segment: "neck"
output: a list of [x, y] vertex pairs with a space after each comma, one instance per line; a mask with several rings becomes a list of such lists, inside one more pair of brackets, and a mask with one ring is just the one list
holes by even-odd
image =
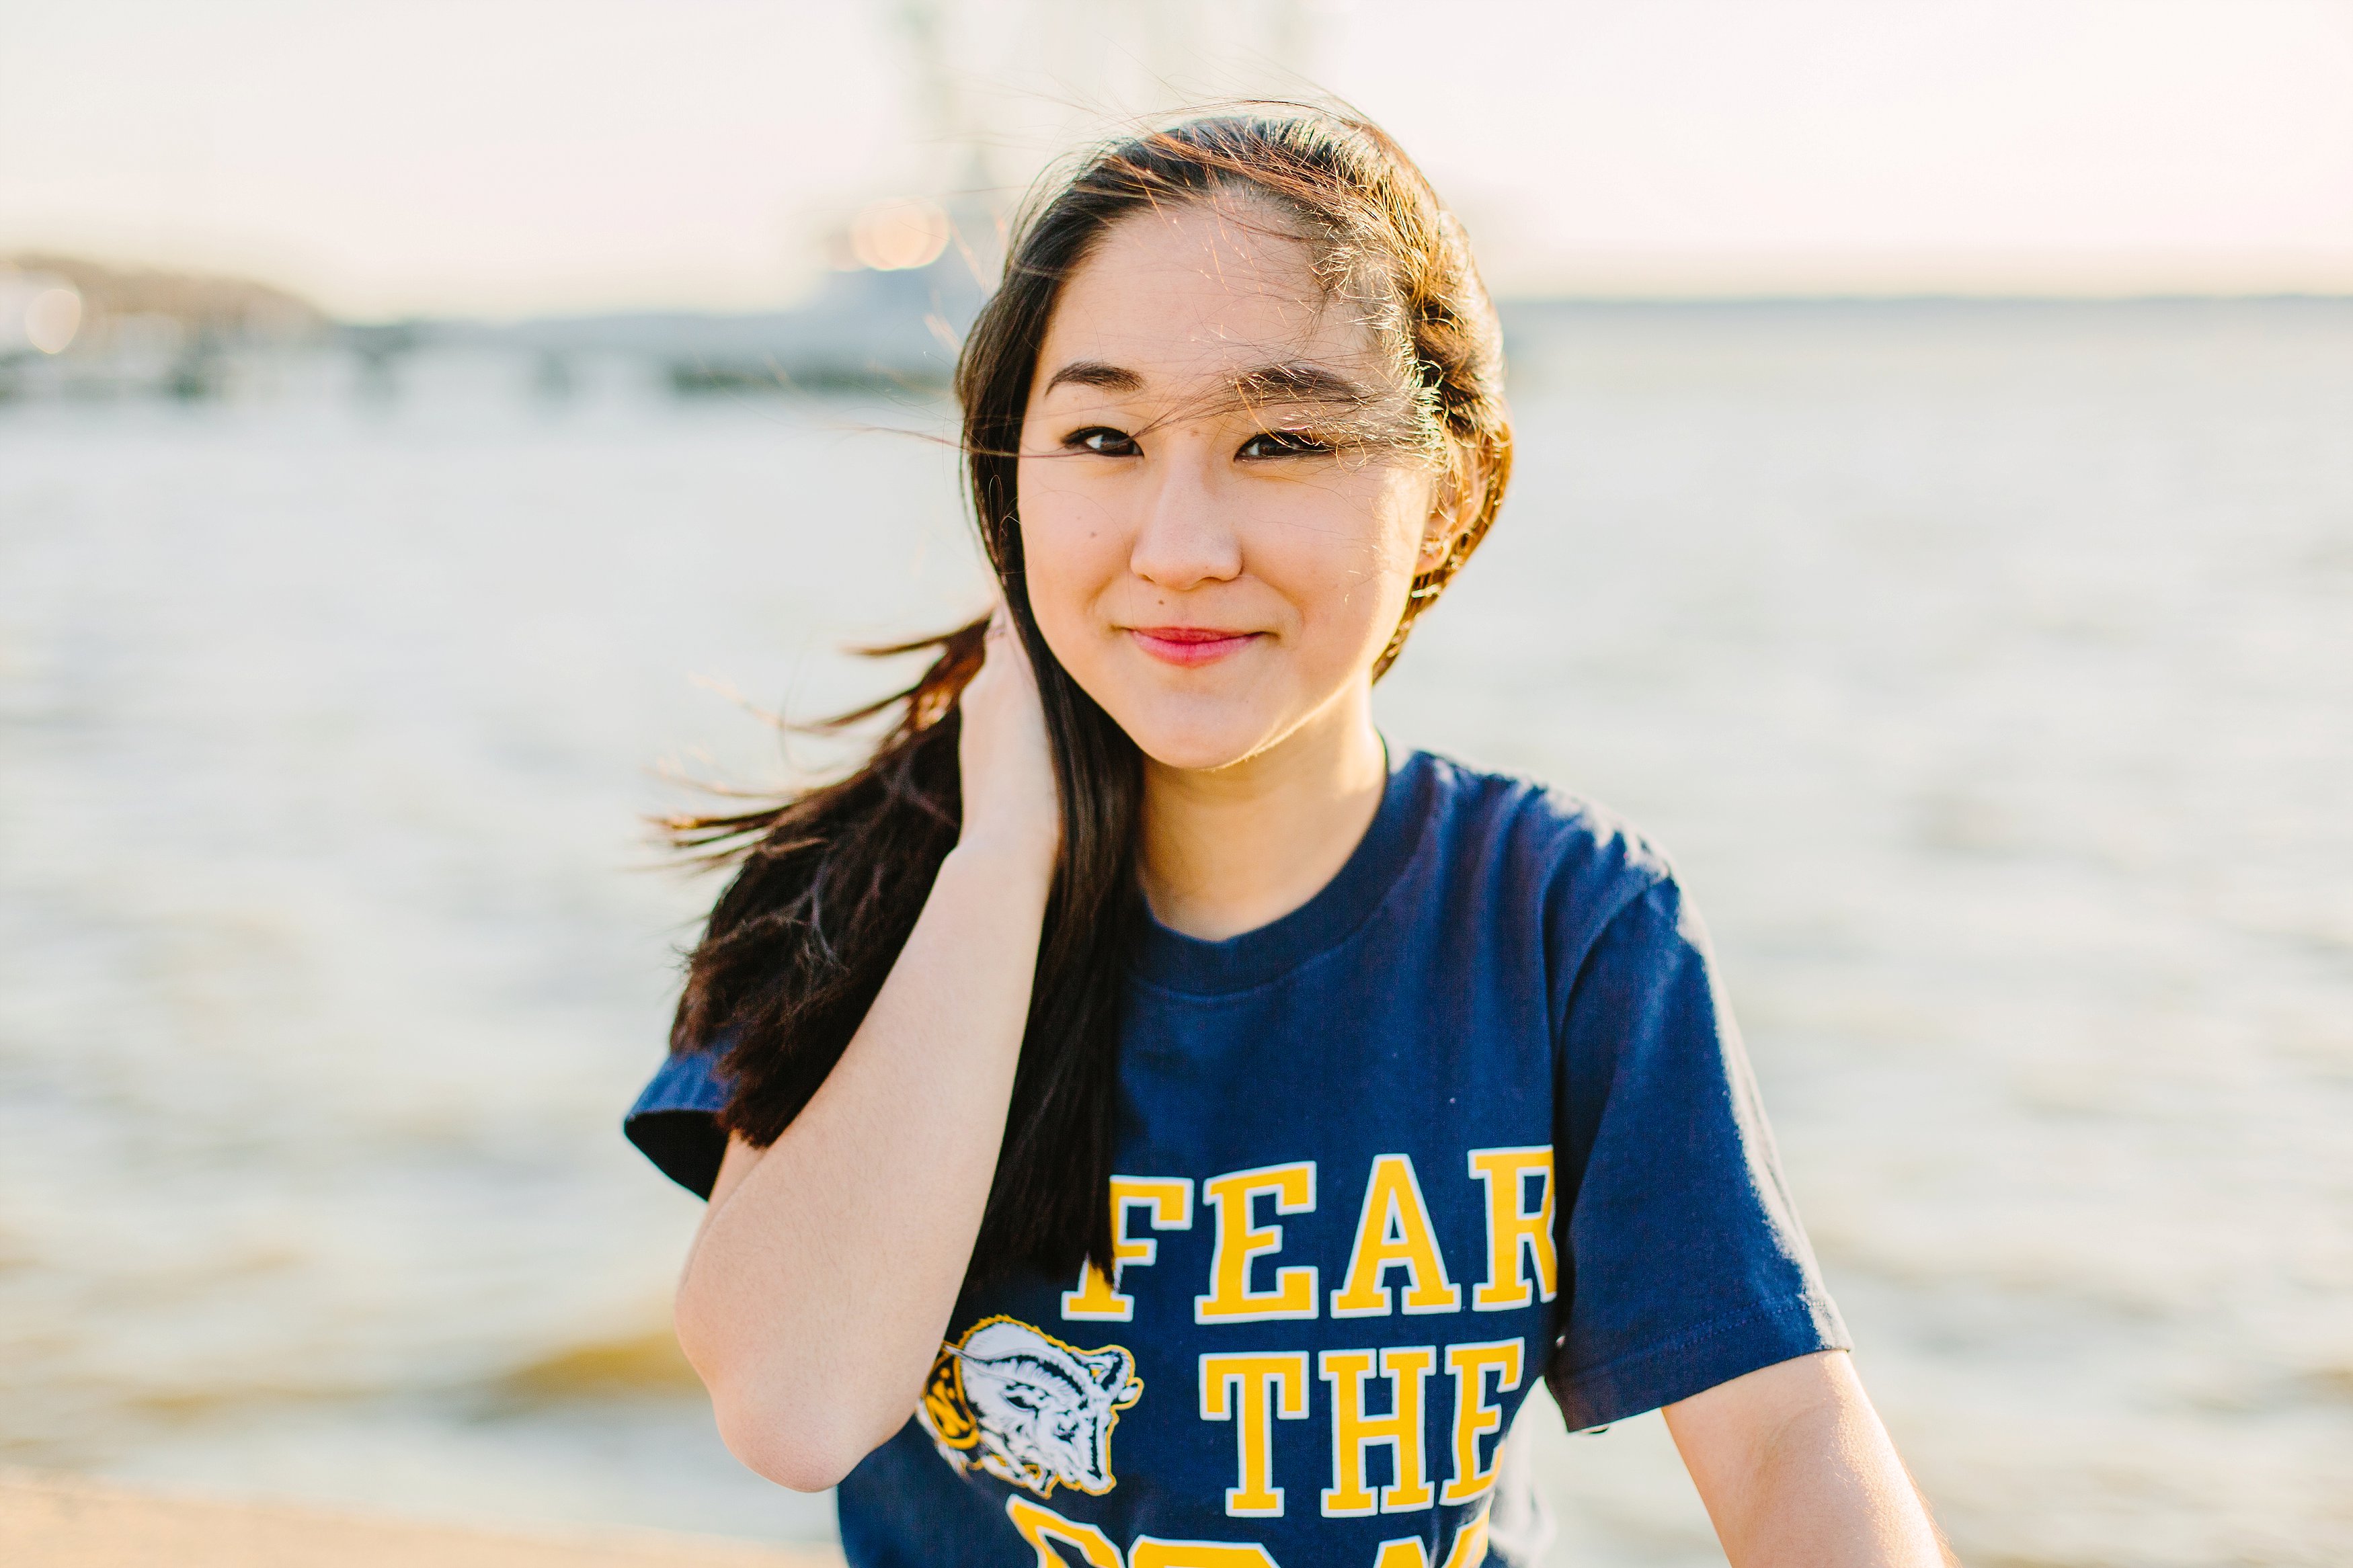
[[1377, 811], [1388, 781], [1384, 748], [1371, 719], [1368, 682], [1268, 749], [1224, 768], [1179, 770], [1145, 758], [1141, 877], [1155, 917], [1178, 932], [1206, 940], [1222, 940], [1269, 923], [1306, 903], [1336, 874], [1361, 840]]

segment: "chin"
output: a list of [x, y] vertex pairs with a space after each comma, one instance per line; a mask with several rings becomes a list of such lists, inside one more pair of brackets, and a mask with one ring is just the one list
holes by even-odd
[[1187, 713], [1124, 711], [1107, 707], [1107, 710], [1147, 757], [1163, 766], [1186, 771], [1210, 771], [1241, 762], [1266, 747], [1271, 738], [1260, 715], [1235, 712]]

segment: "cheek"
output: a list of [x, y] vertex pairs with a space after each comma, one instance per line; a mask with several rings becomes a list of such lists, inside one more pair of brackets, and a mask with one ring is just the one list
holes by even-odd
[[1356, 646], [1368, 641], [1383, 647], [1401, 615], [1411, 584], [1426, 500], [1418, 475], [1352, 475], [1356, 482], [1327, 489], [1314, 506], [1299, 508], [1288, 525], [1265, 531], [1261, 554], [1265, 573], [1298, 607], [1311, 639], [1335, 657], [1351, 657]]
[[1024, 458], [1018, 468], [1017, 502], [1026, 579], [1032, 611], [1055, 654], [1068, 665], [1080, 651], [1071, 645], [1097, 597], [1120, 573], [1125, 559], [1111, 514], [1097, 497], [1088, 494], [1056, 469], [1066, 465]]

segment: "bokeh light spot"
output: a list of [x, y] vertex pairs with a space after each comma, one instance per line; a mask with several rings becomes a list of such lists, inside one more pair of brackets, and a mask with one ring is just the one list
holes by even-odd
[[879, 270], [900, 270], [927, 266], [941, 254], [950, 235], [947, 216], [938, 207], [927, 202], [895, 199], [872, 204], [860, 211], [850, 225], [850, 242], [853, 255], [861, 265]]
[[26, 306], [23, 321], [24, 335], [30, 345], [44, 354], [54, 355], [63, 352], [74, 340], [82, 321], [82, 302], [79, 292], [70, 287], [54, 287], [35, 294]]

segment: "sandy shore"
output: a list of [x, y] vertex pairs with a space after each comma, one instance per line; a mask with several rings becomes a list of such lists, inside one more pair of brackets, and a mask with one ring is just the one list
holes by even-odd
[[0, 1563], [11, 1568], [413, 1568], [423, 1563], [437, 1568], [840, 1568], [838, 1553], [638, 1531], [529, 1534], [448, 1528], [323, 1510], [225, 1502], [143, 1491], [75, 1477], [31, 1471], [0, 1470]]

